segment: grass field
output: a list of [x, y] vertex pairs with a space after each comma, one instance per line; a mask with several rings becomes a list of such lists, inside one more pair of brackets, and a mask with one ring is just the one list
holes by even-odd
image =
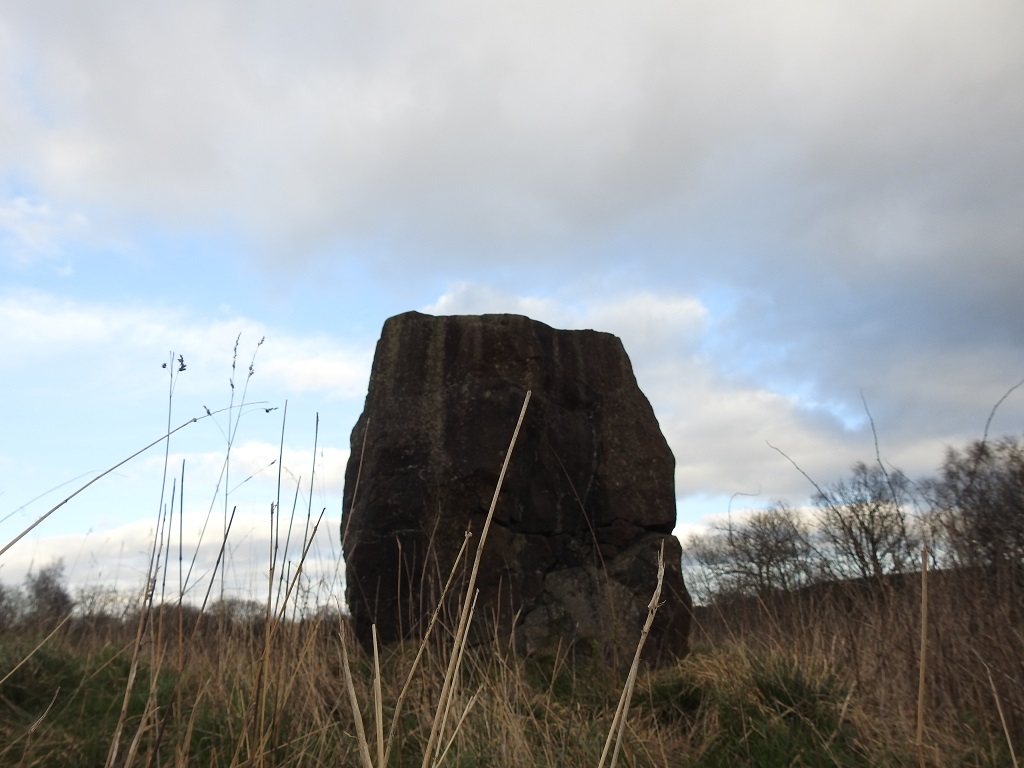
[[567, 648], [523, 659], [498, 642], [467, 647], [465, 629], [472, 616], [472, 599], [457, 616], [439, 616], [428, 638], [367, 653], [352, 641], [338, 599], [304, 582], [301, 559], [284, 582], [272, 562], [266, 603], [209, 599], [218, 573], [210, 573], [207, 599], [196, 605], [156, 591], [172, 526], [165, 515], [158, 526], [148, 581], [132, 601], [71, 601], [57, 568], [41, 570], [24, 591], [0, 590], [0, 766], [434, 766], [878, 766], [1017, 766], [1024, 748], [1024, 580], [1019, 567], [955, 569], [876, 580], [836, 580], [769, 596], [720, 599], [695, 609], [691, 654], [671, 665], [647, 669], [636, 660]]
[[[525, 659], [494, 645], [465, 649], [447, 706], [448, 716], [429, 749], [454, 643], [455, 623], [441, 620], [428, 643], [382, 648], [377, 663], [350, 640], [340, 613], [322, 607], [296, 619], [279, 619], [244, 604], [227, 603], [206, 609], [157, 604], [123, 617], [75, 614], [68, 620], [33, 612], [7, 622], [0, 641], [0, 765], [319, 766], [324, 765], [599, 766], [631, 660], [557, 654]], [[687, 659], [662, 669], [639, 669], [617, 761], [632, 766], [1016, 765], [1024, 722], [1021, 664], [1024, 654], [1020, 606], [1001, 600], [977, 574], [933, 574], [926, 644], [923, 750], [916, 748], [920, 657], [920, 584], [915, 581], [873, 589], [849, 587], [784, 596], [772, 604], [754, 599], [697, 608], [693, 651]], [[346, 688], [346, 656], [351, 673], [352, 689]]]

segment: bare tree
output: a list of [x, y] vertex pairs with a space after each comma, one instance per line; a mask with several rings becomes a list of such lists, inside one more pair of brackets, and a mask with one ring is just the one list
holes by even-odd
[[688, 545], [689, 555], [701, 570], [701, 588], [710, 594], [700, 596], [706, 599], [728, 594], [766, 595], [776, 591], [793, 590], [810, 582], [816, 570], [810, 531], [795, 511], [781, 503], [776, 503], [773, 507], [750, 514], [738, 522], [719, 525], [708, 533], [691, 536]]
[[975, 441], [962, 450], [948, 449], [939, 478], [930, 485], [933, 507], [946, 534], [950, 554], [955, 564], [969, 566], [1007, 564], [1024, 564], [1024, 444], [1020, 439], [1007, 437], [996, 441]]
[[0, 584], [0, 633], [13, 628], [25, 611], [25, 596], [18, 587], [11, 587]]
[[905, 572], [913, 566], [919, 542], [911, 530], [910, 513], [915, 499], [913, 486], [904, 474], [897, 470], [887, 471], [880, 466], [870, 466], [858, 461], [852, 468], [850, 476], [818, 490], [812, 499], [819, 509], [820, 534], [828, 549], [830, 564], [837, 577], [882, 578], [885, 574]]
[[60, 620], [73, 609], [74, 602], [67, 590], [64, 573], [64, 564], [62, 559], [58, 559], [33, 574], [26, 576], [26, 594], [30, 611], [35, 617], [49, 621]]
[[730, 571], [731, 553], [728, 548], [726, 539], [713, 530], [707, 533], [693, 533], [687, 539], [684, 549], [684, 561], [683, 566], [688, 590], [695, 601], [699, 603], [711, 602], [729, 593], [732, 587], [727, 585], [727, 575]]

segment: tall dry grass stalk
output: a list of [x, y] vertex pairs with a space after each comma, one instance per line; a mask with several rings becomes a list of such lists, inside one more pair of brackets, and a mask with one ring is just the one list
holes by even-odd
[[1010, 758], [1014, 768], [1019, 768], [1014, 741], [1009, 729], [1006, 718], [997, 688], [993, 679], [990, 667], [979, 657], [979, 661], [984, 665], [993, 696], [993, 699], [1006, 740]]
[[41, 515], [0, 549], [0, 557], [59, 509], [100, 480], [167, 439], [183, 429], [213, 414], [205, 416], [192, 418], [158, 438], [144, 447], [136, 451], [126, 458], [112, 466], [78, 488], [72, 493]]
[[622, 694], [619, 700], [598, 767], [603, 768], [614, 737], [614, 747], [609, 764], [610, 768], [614, 768], [621, 748], [623, 735], [625, 731], [630, 703], [634, 690], [643, 647], [653, 624], [660, 602], [665, 569], [663, 544], [659, 552], [656, 587], [648, 606], [648, 612]]
[[[466, 706], [446, 744], [441, 742], [451, 711], [457, 679], [465, 655], [467, 638], [476, 600], [475, 586], [488, 533], [507, 470], [532, 394], [527, 391], [498, 479], [489, 509], [477, 544], [476, 553], [463, 598], [458, 624], [431, 726], [422, 757], [422, 767], [441, 765], [476, 699], [475, 694]], [[470, 536], [468, 531], [461, 549], [421, 642], [409, 676], [399, 695], [395, 716], [392, 720], [387, 741], [384, 739], [380, 660], [377, 645], [376, 626], [372, 627], [373, 651], [373, 697], [376, 740], [377, 768], [384, 768], [391, 750], [399, 713], [407, 691], [429, 641], [430, 635]], [[359, 707], [345, 637], [342, 641], [342, 660], [346, 692], [353, 714], [360, 757], [365, 768], [375, 768]]]
[[926, 700], [926, 666], [928, 627], [928, 594], [927, 583], [928, 568], [927, 545], [922, 546], [921, 561], [920, 636], [919, 667], [916, 744], [920, 767], [926, 768], [924, 739]]
[[434, 764], [436, 757], [432, 752], [447, 718], [451, 696], [459, 663], [464, 652], [466, 640], [476, 598], [475, 586], [487, 536], [507, 470], [532, 394], [529, 390], [526, 396], [501, 468], [493, 497], [477, 545], [476, 553], [463, 601], [463, 606], [460, 616], [453, 649], [437, 706], [437, 712], [425, 750], [422, 764], [423, 768]]

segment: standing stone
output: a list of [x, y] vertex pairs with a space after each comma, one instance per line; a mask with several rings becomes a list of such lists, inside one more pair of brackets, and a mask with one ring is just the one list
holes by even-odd
[[683, 657], [687, 650], [691, 603], [681, 575], [681, 548], [675, 536], [674, 459], [646, 397], [640, 391], [620, 339], [604, 332], [558, 330], [520, 315], [432, 316], [411, 312], [387, 319], [376, 349], [364, 411], [353, 430], [343, 501], [342, 534], [346, 568], [346, 598], [357, 638], [368, 647], [373, 623], [382, 643], [423, 634], [468, 531], [473, 531], [440, 620], [453, 624], [460, 584], [467, 576], [508, 445], [527, 391], [534, 392], [512, 457], [484, 549], [473, 628], [477, 641], [496, 637], [528, 653], [556, 647], [635, 649], [655, 584], [659, 548], [664, 547], [666, 567], [661, 606], [646, 647], [648, 659]]

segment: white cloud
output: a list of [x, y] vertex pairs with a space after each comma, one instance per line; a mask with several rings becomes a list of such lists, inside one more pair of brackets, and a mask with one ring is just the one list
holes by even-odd
[[[310, 489], [310, 474], [314, 472], [314, 457], [312, 448], [297, 448], [256, 440], [244, 440], [233, 446], [229, 456], [226, 445], [223, 450], [200, 452], [171, 452], [168, 462], [170, 467], [179, 467], [184, 463], [187, 468], [189, 485], [204, 489], [213, 489], [223, 474], [226, 459], [229, 465], [229, 495], [245, 485], [248, 492], [258, 486], [257, 494], [265, 500], [274, 500], [272, 491], [276, 488], [280, 468], [284, 495], [290, 497], [301, 478], [302, 484], [299, 490], [305, 495]], [[330, 446], [320, 446], [316, 454], [314, 489], [317, 494], [325, 492], [340, 498], [349, 450]], [[146, 461], [150, 468], [163, 467], [164, 456], [152, 456]], [[220, 487], [223, 494], [223, 482]]]
[[[704, 333], [709, 312], [697, 298], [660, 295], [652, 292], [630, 293], [611, 299], [568, 302], [557, 299], [518, 295], [500, 291], [485, 285], [460, 282], [422, 311], [434, 315], [501, 313], [521, 314], [562, 329], [594, 329], [619, 335], [627, 345], [627, 352], [638, 350], [648, 352], [674, 345], [690, 350]], [[683, 351], [677, 347], [676, 353]]]
[[[58, 262], [66, 259], [63, 253], [65, 241], [78, 239], [89, 229], [88, 219], [81, 213], [64, 214], [55, 211], [46, 203], [19, 196], [0, 203], [0, 252], [17, 267], [25, 267], [39, 261]], [[64, 277], [69, 276], [69, 267], [65, 264], [58, 267], [59, 274]]]
[[53, 249], [52, 235], [46, 225], [52, 214], [48, 206], [44, 204], [35, 204], [25, 198], [19, 197], [0, 207], [0, 231], [14, 243], [7, 246], [19, 260], [28, 260], [30, 253], [45, 253]]
[[435, 302], [423, 308], [423, 312], [434, 315], [485, 314], [495, 314], [504, 313], [525, 315], [551, 324], [565, 323], [561, 318], [561, 310], [556, 301], [532, 296], [521, 296], [499, 291], [488, 286], [460, 281]]
[[[112, 585], [123, 592], [139, 594], [144, 585], [157, 531], [153, 521], [139, 521], [96, 533], [71, 536], [42, 536], [24, 540], [6, 553], [0, 566], [0, 584], [13, 585], [22, 583], [26, 575], [57, 560], [63, 560], [70, 589]], [[272, 541], [277, 541], [278, 574], [286, 563], [291, 563], [290, 574], [301, 558], [305, 537], [311, 534], [319, 512], [315, 511], [308, 532], [304, 515], [294, 524], [290, 541], [285, 525], [276, 532], [270, 528], [269, 517], [237, 513], [231, 524], [223, 564], [227, 595], [259, 599], [266, 595]], [[180, 538], [176, 521], [170, 532], [172, 559], [161, 567], [158, 590], [166, 587], [168, 599], [176, 599], [179, 582], [178, 548], [180, 544], [184, 557], [179, 576], [183, 582], [188, 574], [187, 595], [190, 600], [199, 601], [208, 588], [223, 542], [223, 521], [219, 515], [204, 529], [205, 511], [187, 512]], [[321, 598], [331, 591], [338, 595], [341, 576], [338, 518], [324, 515], [303, 566], [308, 579], [326, 583]], [[214, 600], [219, 594], [219, 577], [213, 592]]]
[[196, 318], [174, 308], [108, 305], [59, 298], [40, 292], [0, 293], [0, 338], [4, 351], [0, 367], [12, 370], [50, 360], [61, 360], [64, 367], [72, 367], [76, 363], [115, 370], [126, 388], [124, 377], [134, 368], [128, 381], [154, 377], [145, 375], [168, 358], [169, 351], [184, 355], [188, 374], [178, 378], [180, 388], [187, 392], [215, 391], [227, 383], [235, 341], [239, 343], [234, 382], [240, 389], [245, 383], [251, 363], [256, 374], [270, 378], [287, 392], [324, 392], [343, 397], [362, 396], [369, 373], [370, 349], [345, 346], [330, 338], [297, 338], [286, 332], [275, 333], [262, 323], [239, 316]]
[[[114, 306], [60, 298], [50, 294], [34, 291], [0, 294], [0, 336], [7, 354], [2, 362], [12, 364], [64, 355], [76, 350], [88, 353], [102, 347], [121, 350], [122, 354], [128, 355], [143, 349], [163, 357], [168, 349], [187, 347], [198, 355], [205, 352], [219, 340], [227, 343], [228, 354], [237, 334], [244, 329], [254, 336], [261, 327], [243, 319], [217, 320], [201, 325], [185, 318], [181, 312], [165, 308], [145, 308], [141, 306]], [[110, 346], [116, 339], [118, 346]]]
[[[169, 426], [188, 425], [172, 437], [165, 504], [185, 462], [188, 499], [212, 500], [231, 432], [234, 444], [229, 482], [232, 501], [262, 509], [276, 499], [278, 465], [265, 469], [277, 457], [285, 429], [281, 504], [290, 503], [299, 479], [303, 509], [309, 501], [314, 441], [318, 436], [312, 505], [337, 509], [347, 457], [348, 432], [356, 419], [361, 398], [349, 397], [355, 385], [335, 375], [336, 371], [358, 369], [369, 356], [324, 336], [315, 340], [316, 357], [304, 368], [309, 342], [242, 317], [206, 318], [157, 307], [120, 306], [59, 299], [45, 293], [0, 293], [0, 400], [6, 403], [1, 451], [8, 471], [0, 477], [0, 519], [16, 511], [0, 535], [25, 526], [60, 498], [44, 492], [80, 475], [82, 483], [158, 438]], [[164, 446], [159, 446], [110, 475], [42, 527], [47, 532], [106, 528], [148, 514], [159, 506]], [[325, 365], [329, 375], [296, 383], [281, 372], [288, 365], [314, 370]], [[180, 373], [176, 362], [162, 370], [171, 349], [183, 353], [187, 369]], [[232, 348], [241, 332], [236, 370], [231, 370]], [[169, 401], [169, 380], [174, 375], [174, 392]], [[233, 376], [236, 386], [233, 396], [227, 382]], [[317, 436], [315, 418], [323, 410]], [[254, 473], [254, 480], [236, 487]]]
[[328, 392], [343, 397], [360, 397], [365, 395], [371, 361], [367, 350], [354, 351], [338, 349], [336, 345], [329, 345], [335, 348], [311, 353], [304, 356], [292, 346], [287, 347], [290, 351], [280, 355], [272, 355], [260, 368], [269, 375], [281, 381], [287, 389], [297, 392], [315, 391]]
[[708, 310], [696, 297], [674, 296], [647, 292], [630, 294], [614, 300], [602, 302], [591, 309], [587, 318], [595, 329], [607, 329], [622, 338], [630, 355], [661, 355], [667, 353], [683, 358], [693, 354], [707, 332]]

